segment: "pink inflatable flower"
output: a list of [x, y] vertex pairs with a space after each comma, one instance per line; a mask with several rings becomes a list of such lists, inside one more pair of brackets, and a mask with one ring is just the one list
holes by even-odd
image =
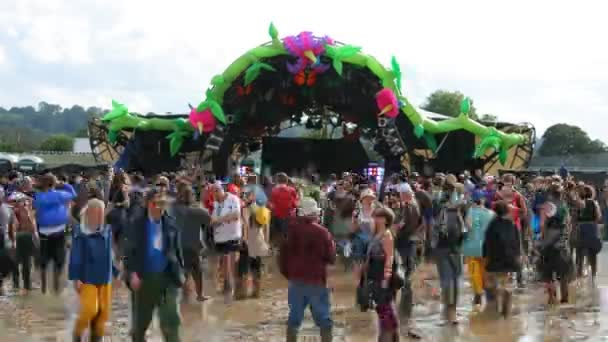
[[394, 118], [398, 115], [399, 111], [399, 104], [396, 96], [393, 91], [389, 88], [384, 88], [376, 94], [376, 101], [378, 108], [380, 111], [379, 116], [384, 115], [389, 118]]
[[211, 132], [215, 130], [217, 123], [215, 119], [211, 110], [207, 109], [199, 113], [196, 108], [193, 108], [190, 113], [189, 118], [189, 123], [199, 134]]

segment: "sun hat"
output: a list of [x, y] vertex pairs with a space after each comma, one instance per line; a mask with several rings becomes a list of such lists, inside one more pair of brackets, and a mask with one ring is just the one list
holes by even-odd
[[305, 197], [301, 199], [300, 203], [299, 212], [300, 216], [317, 216], [320, 214], [321, 210], [318, 206], [316, 201], [313, 199], [309, 197]]

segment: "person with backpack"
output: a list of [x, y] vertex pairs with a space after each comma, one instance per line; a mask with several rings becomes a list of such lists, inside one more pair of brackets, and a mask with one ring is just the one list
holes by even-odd
[[487, 273], [486, 295], [487, 301], [486, 310], [491, 311], [498, 311], [497, 300], [499, 293], [502, 298], [502, 314], [507, 318], [511, 312], [511, 298], [512, 294], [508, 288], [511, 273], [520, 270], [521, 263], [520, 235], [511, 215], [510, 210], [509, 202], [505, 201], [499, 201], [495, 203], [495, 210], [496, 216], [489, 224], [485, 233], [485, 237], [483, 241], [483, 256], [486, 261], [485, 269]]
[[464, 223], [462, 213], [463, 199], [463, 194], [458, 189], [461, 184], [451, 182], [447, 182], [445, 196], [441, 211], [436, 222], [435, 237], [436, 240], [434, 253], [440, 280], [441, 294], [444, 310], [442, 319], [446, 323], [457, 324], [456, 308], [459, 297], [459, 284], [462, 273], [461, 249], [464, 237]]
[[472, 206], [468, 209], [465, 222], [467, 228], [467, 232], [463, 246], [463, 253], [467, 266], [474, 294], [473, 305], [479, 307], [482, 303], [481, 299], [484, 292], [485, 275], [486, 269], [482, 251], [486, 231], [490, 222], [494, 216], [493, 212], [484, 206], [485, 195], [481, 190], [475, 190], [471, 195]]
[[238, 270], [240, 286], [237, 285], [236, 299], [245, 299], [248, 295], [247, 291], [248, 277], [252, 275], [252, 286], [251, 297], [255, 298], [259, 298], [261, 294], [262, 258], [269, 255], [269, 233], [271, 217], [270, 211], [266, 206], [266, 198], [254, 190], [248, 193], [246, 202], [246, 206], [243, 211], [244, 215], [243, 229], [245, 242], [244, 247], [241, 251], [238, 263]]
[[548, 304], [553, 305], [557, 303], [557, 291], [555, 287], [555, 280], [559, 279], [561, 298], [561, 303], [568, 303], [568, 285], [572, 277], [574, 267], [572, 261], [569, 245], [569, 210], [563, 198], [563, 189], [559, 183], [555, 183], [549, 186], [546, 200], [541, 209], [541, 218], [542, 226], [541, 231], [542, 239], [539, 246], [541, 258], [541, 268], [542, 278], [546, 286], [548, 297]]

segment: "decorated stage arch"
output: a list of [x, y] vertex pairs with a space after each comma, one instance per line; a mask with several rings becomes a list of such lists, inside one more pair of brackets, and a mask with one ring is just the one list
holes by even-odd
[[282, 38], [272, 23], [268, 31], [271, 41], [246, 52], [221, 73], [213, 77], [199, 104], [190, 107], [190, 114], [144, 116], [130, 112], [127, 105], [113, 100], [112, 110], [100, 120], [90, 122], [91, 145], [97, 158], [107, 162], [118, 162], [127, 168], [147, 168], [141, 158], [156, 160], [160, 169], [175, 169], [182, 165], [184, 157], [198, 152], [202, 163], [210, 162], [216, 174], [227, 173], [226, 160], [236, 147], [259, 146], [263, 139], [276, 136], [286, 127], [301, 126], [323, 130], [330, 126], [345, 131], [340, 139], [369, 139], [387, 164], [387, 169], [398, 169], [405, 159], [414, 168], [430, 165], [445, 172], [477, 167], [491, 168], [499, 164], [511, 168], [526, 166], [531, 156], [535, 134], [532, 125], [515, 125], [507, 123], [480, 123], [469, 117], [471, 104], [468, 98], [463, 99], [459, 116], [451, 118], [419, 110], [407, 99], [403, 88], [401, 66], [394, 56], [387, 67], [357, 46], [340, 43], [327, 36], [315, 36], [310, 31]]

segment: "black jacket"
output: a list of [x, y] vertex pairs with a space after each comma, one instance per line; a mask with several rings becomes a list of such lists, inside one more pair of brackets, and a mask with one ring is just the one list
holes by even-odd
[[483, 246], [483, 255], [486, 259], [486, 271], [491, 272], [515, 272], [519, 270], [520, 266], [520, 234], [511, 219], [497, 217], [492, 220], [487, 229]]
[[[134, 271], [141, 279], [145, 272], [145, 267], [147, 246], [146, 245], [148, 240], [146, 227], [148, 222], [148, 214], [146, 209], [142, 207], [138, 207], [130, 212], [130, 218], [127, 227], [125, 246], [125, 264], [127, 279], [128, 280]], [[174, 281], [176, 286], [182, 286], [185, 281], [185, 277], [183, 268], [184, 264], [180, 233], [174, 218], [166, 214], [161, 217], [162, 223], [162, 229], [164, 252], [168, 261], [168, 265], [166, 271], [170, 277]]]

